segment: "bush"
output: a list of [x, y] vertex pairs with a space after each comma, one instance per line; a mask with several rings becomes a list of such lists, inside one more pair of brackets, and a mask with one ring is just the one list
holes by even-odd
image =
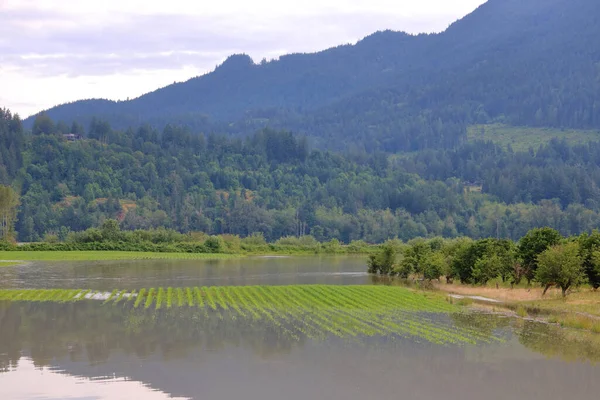
[[338, 253], [342, 253], [343, 249], [339, 240], [334, 238], [334, 239], [330, 240], [330, 241], [323, 244], [323, 250], [327, 253], [335, 254]]
[[225, 243], [224, 241], [221, 237], [217, 236], [211, 236], [204, 242], [203, 246], [207, 253], [220, 253], [224, 251], [225, 249]]
[[225, 245], [226, 251], [232, 253], [239, 253], [241, 250], [241, 240], [239, 236], [230, 234], [225, 234], [221, 236]]
[[370, 251], [373, 246], [369, 245], [369, 244], [362, 240], [353, 240], [355, 241], [351, 241], [347, 248], [348, 253], [366, 253]]
[[0, 251], [12, 251], [16, 250], [17, 246], [9, 242], [5, 241], [0, 241]]
[[267, 245], [267, 243], [262, 232], [256, 232], [242, 239], [241, 240], [242, 244], [246, 246], [263, 246]]
[[58, 235], [53, 233], [46, 233], [44, 236], [44, 242], [49, 243], [56, 243], [60, 242]]

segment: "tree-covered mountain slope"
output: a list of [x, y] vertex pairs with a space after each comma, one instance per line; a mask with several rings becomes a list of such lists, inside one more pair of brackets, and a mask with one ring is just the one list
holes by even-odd
[[548, 226], [558, 229], [565, 235], [587, 232], [600, 226], [600, 141], [573, 146], [555, 139], [533, 151], [514, 152], [489, 142], [474, 141], [449, 149], [431, 149], [391, 157], [382, 152], [342, 154], [310, 149], [305, 139], [283, 131], [261, 130], [242, 139], [212, 134], [194, 134], [181, 127], [169, 125], [160, 131], [144, 124], [137, 129], [113, 130], [108, 123], [95, 120], [84, 138], [65, 137], [64, 130], [81, 130], [78, 125], [55, 124], [48, 117], [39, 119], [32, 133], [24, 131], [20, 120], [8, 111], [0, 110], [0, 185], [11, 185], [20, 195], [16, 229], [20, 241], [37, 241], [51, 234], [63, 239], [70, 232], [99, 226], [108, 218], [118, 219], [122, 229], [171, 228], [183, 232], [248, 235], [261, 232], [269, 241], [289, 236], [311, 235], [320, 240], [362, 241], [377, 242], [396, 237], [406, 240], [421, 236], [455, 236], [519, 238], [532, 228]]
[[[267, 126], [306, 133], [317, 147], [396, 151], [413, 150], [430, 147], [452, 147], [465, 139], [467, 126], [476, 123], [500, 122], [519, 125], [595, 129], [600, 128], [600, 29], [600, 2], [593, 0], [490, 0], [440, 34], [414, 36], [392, 31], [378, 32], [352, 45], [341, 46], [313, 54], [291, 54], [271, 62], [256, 64], [246, 55], [233, 55], [211, 73], [163, 88], [129, 101], [85, 100], [55, 107], [46, 112], [55, 120], [78, 121], [87, 127], [94, 116], [106, 120], [115, 128], [124, 128], [146, 122], [161, 129], [168, 123], [188, 126], [195, 132], [250, 133]], [[30, 127], [33, 122], [31, 117], [25, 124]]]

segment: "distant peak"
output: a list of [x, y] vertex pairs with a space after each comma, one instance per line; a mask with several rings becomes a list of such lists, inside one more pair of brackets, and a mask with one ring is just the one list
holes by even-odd
[[383, 42], [388, 40], [397, 39], [403, 38], [412, 36], [407, 33], [399, 31], [387, 30], [382, 31], [378, 31], [365, 37], [357, 43], [366, 43]]
[[250, 56], [246, 54], [235, 54], [228, 57], [217, 69], [218, 70], [235, 71], [242, 70], [255, 65], [254, 62]]

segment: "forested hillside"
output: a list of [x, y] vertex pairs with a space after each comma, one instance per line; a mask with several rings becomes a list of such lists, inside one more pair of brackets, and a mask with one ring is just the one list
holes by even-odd
[[[167, 124], [189, 127], [192, 132], [250, 134], [265, 127], [302, 132], [318, 148], [376, 151], [412, 151], [426, 148], [453, 147], [465, 141], [467, 126], [477, 123], [502, 122], [507, 124], [600, 130], [600, 22], [600, 2], [593, 0], [491, 0], [440, 34], [411, 36], [400, 32], [378, 32], [353, 45], [346, 45], [313, 54], [291, 54], [274, 61], [256, 64], [246, 55], [233, 55], [212, 73], [163, 88], [130, 101], [87, 100], [52, 108], [47, 114], [55, 120], [77, 121], [88, 127], [93, 117], [99, 117], [120, 130], [146, 123], [160, 130]], [[32, 127], [33, 118], [25, 122]]]
[[[600, 144], [595, 134], [600, 128], [600, 2], [593, 0], [491, 0], [440, 34], [414, 36], [390, 31], [376, 33], [353, 45], [346, 45], [313, 54], [295, 54], [256, 64], [246, 55], [234, 55], [212, 73], [164, 88], [130, 101], [87, 100], [53, 108], [23, 123], [5, 109], [0, 118], [0, 184], [13, 186], [21, 196], [17, 226], [19, 241], [36, 241], [51, 233], [61, 236], [102, 224], [108, 217], [118, 219], [123, 229], [167, 227], [183, 232], [196, 231], [248, 235], [259, 231], [268, 239], [309, 234], [320, 240], [338, 239], [345, 242], [361, 239], [376, 243], [395, 237], [407, 240], [418, 236], [454, 236], [518, 238], [534, 227], [551, 226], [567, 235], [590, 231], [600, 225]], [[505, 131], [546, 127], [558, 135], [585, 137], [581, 143], [545, 139], [530, 148], [525, 137], [519, 140], [520, 151], [491, 143], [483, 128], [480, 138], [472, 133], [482, 124]]]
[[556, 140], [536, 151], [516, 153], [485, 142], [468, 143], [451, 150], [430, 150], [391, 159], [384, 153], [346, 155], [310, 149], [305, 138], [283, 131], [261, 130], [243, 139], [217, 135], [199, 135], [171, 125], [160, 131], [145, 125], [137, 129], [115, 130], [106, 122], [94, 120], [81, 140], [68, 140], [62, 131], [84, 129], [79, 125], [56, 124], [47, 117], [38, 117], [32, 133], [24, 132], [21, 120], [3, 110], [0, 126], [0, 141], [3, 145], [0, 183], [13, 185], [22, 196], [16, 227], [20, 241], [36, 241], [51, 233], [63, 238], [71, 231], [79, 231], [99, 225], [109, 217], [119, 220], [122, 229], [169, 227], [182, 232], [199, 231], [213, 234], [230, 233], [245, 236], [259, 231], [269, 240], [287, 236], [311, 235], [320, 240], [338, 239], [344, 242], [362, 239], [373, 243], [396, 237], [406, 240], [419, 236], [455, 236], [519, 238], [533, 227], [553, 226], [566, 235], [590, 231], [600, 225], [600, 142], [575, 147]]

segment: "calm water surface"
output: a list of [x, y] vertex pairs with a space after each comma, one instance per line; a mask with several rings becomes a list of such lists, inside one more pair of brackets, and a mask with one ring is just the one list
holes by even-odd
[[[164, 399], [168, 398], [269, 400], [274, 399], [361, 399], [520, 399], [569, 400], [597, 398], [600, 391], [600, 340], [598, 336], [584, 336], [550, 326], [492, 315], [438, 315], [440, 323], [477, 332], [481, 340], [474, 344], [438, 345], [416, 338], [404, 337], [290, 338], [278, 326], [240, 318], [206, 314], [191, 308], [140, 310], [125, 306], [111, 306], [92, 301], [73, 303], [0, 303], [0, 399]], [[303, 257], [284, 259], [259, 258], [213, 262], [200, 261], [118, 262], [37, 264], [0, 270], [1, 287], [111, 289], [121, 287], [130, 289], [154, 286], [174, 286], [284, 284], [371, 284], [371, 278], [364, 274], [364, 260], [360, 258], [332, 258]]]
[[253, 257], [225, 260], [172, 260], [77, 262], [36, 262], [20, 267], [0, 268], [0, 288], [80, 288], [100, 290], [111, 290], [117, 288], [137, 289], [145, 287], [162, 286], [166, 287], [244, 285], [324, 284], [368, 284], [372, 279], [365, 273], [365, 257], [317, 257], [303, 256], [301, 257]]

